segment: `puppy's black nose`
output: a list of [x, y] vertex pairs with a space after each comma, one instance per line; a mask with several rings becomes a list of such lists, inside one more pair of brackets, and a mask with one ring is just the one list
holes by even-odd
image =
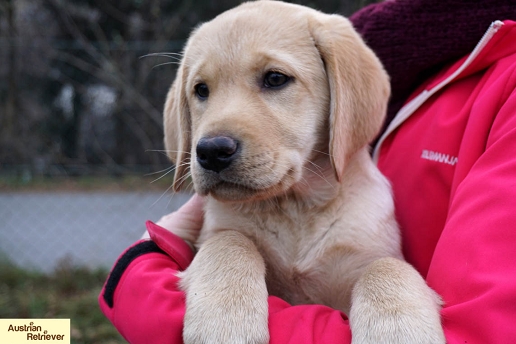
[[230, 137], [224, 136], [218, 136], [210, 138], [201, 138], [198, 142], [196, 147], [197, 161], [204, 169], [216, 172], [219, 172], [228, 167], [235, 158], [239, 146], [237, 141]]

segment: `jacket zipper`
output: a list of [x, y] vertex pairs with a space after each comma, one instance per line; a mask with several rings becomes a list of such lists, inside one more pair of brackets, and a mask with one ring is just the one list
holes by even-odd
[[401, 108], [389, 125], [386, 130], [380, 138], [373, 152], [373, 160], [377, 165], [382, 144], [388, 136], [392, 133], [405, 121], [426, 101], [434, 94], [457, 78], [476, 58], [496, 33], [504, 24], [500, 21], [494, 21], [477, 44], [464, 63], [454, 72], [445, 79], [430, 90], [425, 90]]

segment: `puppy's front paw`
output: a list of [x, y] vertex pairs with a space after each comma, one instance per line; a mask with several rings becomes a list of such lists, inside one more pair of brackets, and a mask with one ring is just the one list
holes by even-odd
[[266, 299], [263, 305], [256, 302], [253, 304], [245, 304], [245, 301], [240, 304], [227, 300], [214, 300], [214, 296], [207, 296], [202, 298], [188, 302], [186, 315], [184, 320], [183, 339], [185, 344], [267, 344], [269, 341], [267, 304]]
[[183, 339], [186, 344], [265, 344], [269, 342], [267, 288], [265, 282], [265, 266], [262, 258], [251, 241], [239, 233], [228, 231], [216, 235], [204, 243], [189, 268], [185, 272], [178, 274], [181, 279], [180, 286], [186, 293], [186, 312], [184, 320]]
[[440, 318], [441, 299], [433, 290], [428, 287], [423, 279], [415, 269], [407, 263], [393, 258], [382, 258], [370, 264], [354, 287], [350, 315], [350, 321], [353, 344], [438, 344], [446, 342], [442, 328]]

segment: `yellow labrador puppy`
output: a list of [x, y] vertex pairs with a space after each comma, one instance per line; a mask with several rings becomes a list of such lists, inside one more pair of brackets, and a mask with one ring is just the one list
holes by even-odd
[[[243, 4], [198, 27], [192, 34], [184, 50], [184, 55], [165, 106], [165, 143], [170, 156], [177, 165], [174, 188], [180, 191], [190, 173], [197, 193], [207, 196], [204, 226], [196, 243], [200, 249], [190, 267], [180, 275], [187, 305], [183, 335], [185, 343], [269, 343], [267, 295], [276, 295], [294, 304], [315, 303], [328, 305], [349, 314], [354, 343], [439, 343], [445, 342], [440, 322], [440, 299], [413, 268], [403, 261], [389, 184], [370, 160], [367, 145], [381, 127], [390, 90], [388, 78], [379, 61], [354, 30], [348, 20], [338, 15], [327, 15], [302, 6], [273, 1], [257, 1]], [[183, 238], [192, 240], [192, 236], [184, 233]]]

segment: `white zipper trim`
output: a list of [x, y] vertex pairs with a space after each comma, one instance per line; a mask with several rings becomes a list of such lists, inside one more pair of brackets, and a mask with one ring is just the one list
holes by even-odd
[[400, 109], [384, 133], [380, 138], [373, 152], [373, 161], [378, 164], [379, 154], [382, 144], [389, 135], [393, 132], [406, 120], [425, 102], [434, 94], [451, 82], [467, 68], [476, 58], [485, 47], [487, 44], [497, 32], [504, 24], [500, 21], [495, 21], [490, 26], [464, 63], [453, 73], [447, 78], [430, 90], [425, 90]]

